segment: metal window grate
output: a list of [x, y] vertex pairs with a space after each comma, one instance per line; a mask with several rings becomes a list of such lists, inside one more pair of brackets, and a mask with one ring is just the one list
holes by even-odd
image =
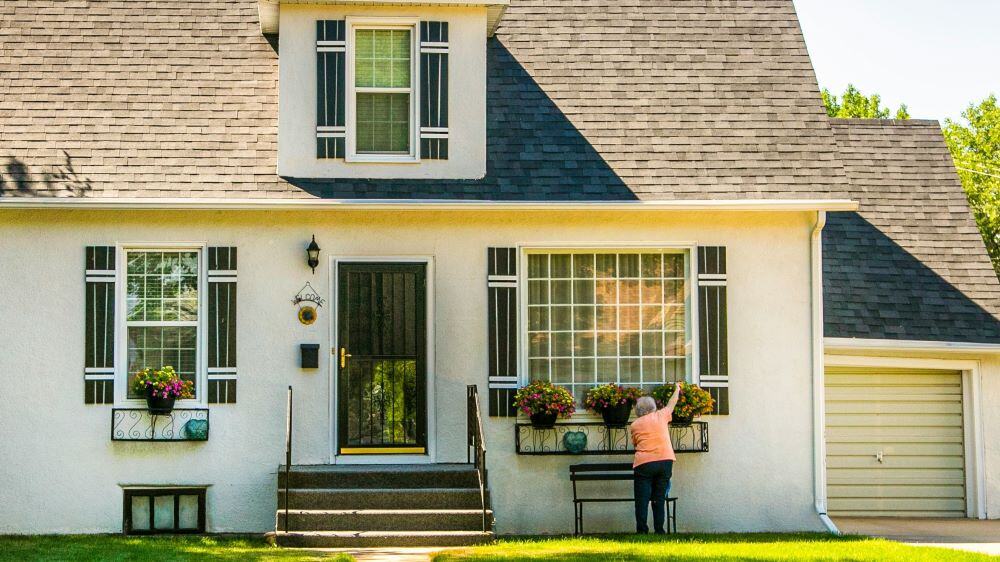
[[170, 534], [204, 533], [206, 517], [206, 489], [202, 487], [176, 488], [156, 487], [158, 488], [124, 488], [123, 493], [123, 534], [130, 535]]

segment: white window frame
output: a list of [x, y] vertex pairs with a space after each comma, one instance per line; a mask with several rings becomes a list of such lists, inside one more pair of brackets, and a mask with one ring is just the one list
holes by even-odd
[[[182, 243], [127, 243], [117, 245], [116, 251], [115, 314], [115, 405], [122, 407], [145, 407], [146, 403], [145, 399], [128, 399], [128, 388], [129, 374], [128, 370], [127, 297], [127, 253], [131, 251], [196, 251], [198, 255], [198, 317], [196, 335], [196, 378], [195, 398], [178, 400], [177, 404], [178, 408], [207, 406], [207, 313], [207, 299], [205, 293], [207, 289], [207, 243]], [[163, 325], [160, 321], [154, 325]]]
[[[528, 365], [529, 344], [528, 333], [528, 254], [562, 253], [614, 252], [625, 253], [659, 252], [666, 253], [683, 253], [685, 257], [685, 324], [686, 380], [699, 385], [699, 350], [698, 337], [699, 331], [698, 320], [699, 316], [697, 292], [697, 243], [687, 242], [676, 243], [643, 243], [627, 244], [588, 243], [529, 245], [521, 245], [518, 249], [518, 327], [519, 341], [518, 350], [519, 380], [521, 385], [528, 384], [531, 380]], [[577, 412], [587, 417], [580, 404]]]
[[[346, 16], [345, 20], [346, 36], [346, 102], [345, 106], [346, 148], [345, 161], [356, 163], [416, 163], [420, 161], [419, 142], [419, 126], [418, 111], [420, 100], [420, 90], [417, 86], [419, 79], [419, 18], [370, 17]], [[408, 154], [382, 154], [358, 153], [356, 146], [356, 101], [358, 90], [355, 84], [355, 31], [360, 29], [408, 29], [411, 34], [411, 77], [409, 89], [395, 88], [363, 88], [361, 93], [401, 93], [408, 92], [410, 96], [410, 150]]]

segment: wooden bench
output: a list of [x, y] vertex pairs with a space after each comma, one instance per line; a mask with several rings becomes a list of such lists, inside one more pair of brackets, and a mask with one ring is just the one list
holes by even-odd
[[[629, 498], [604, 498], [580, 497], [577, 482], [594, 481], [634, 481], [633, 466], [629, 463], [587, 463], [570, 465], [570, 477], [573, 487], [573, 496], [575, 519], [574, 535], [583, 534], [583, 503], [630, 502], [634, 504], [634, 493]], [[668, 498], [665, 503], [666, 514], [665, 531], [669, 533], [676, 533], [676, 504], [677, 498]]]

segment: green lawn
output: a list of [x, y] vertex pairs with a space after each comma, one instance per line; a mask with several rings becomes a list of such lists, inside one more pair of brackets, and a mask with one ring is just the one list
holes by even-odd
[[101, 535], [65, 535], [61, 536], [0, 536], [0, 562], [42, 561], [63, 562], [69, 561], [158, 562], [185, 561], [270, 561], [291, 562], [323, 560], [327, 562], [347, 562], [353, 559], [348, 556], [279, 548], [268, 545], [262, 537], [245, 537], [241, 538], [188, 536], [170, 537], [132, 537]]
[[731, 534], [727, 535], [681, 535], [670, 538], [643, 536], [621, 536], [514, 540], [502, 540], [493, 545], [446, 551], [435, 555], [434, 562], [473, 562], [486, 561], [503, 562], [526, 561], [639, 561], [666, 560], [674, 562], [741, 561], [795, 561], [854, 562], [870, 561], [933, 562], [995, 560], [988, 556], [946, 549], [910, 546], [886, 540], [863, 537], [837, 537], [821, 534]]

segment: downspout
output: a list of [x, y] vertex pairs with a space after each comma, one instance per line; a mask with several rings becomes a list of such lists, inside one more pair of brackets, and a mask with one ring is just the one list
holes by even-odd
[[826, 223], [826, 211], [818, 211], [815, 225], [811, 237], [811, 296], [812, 318], [811, 332], [813, 409], [814, 453], [814, 483], [815, 507], [819, 517], [830, 533], [839, 535], [840, 531], [827, 514], [826, 476], [825, 461], [826, 452], [825, 441], [824, 346], [823, 292], [822, 279], [822, 231]]

